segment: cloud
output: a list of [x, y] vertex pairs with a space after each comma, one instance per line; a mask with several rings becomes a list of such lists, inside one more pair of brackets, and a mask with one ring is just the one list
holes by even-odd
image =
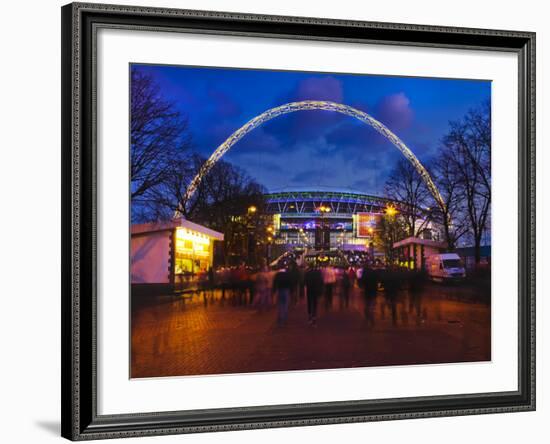
[[367, 151], [361, 156], [351, 165], [350, 178], [354, 180], [351, 187], [368, 193], [379, 194], [383, 192], [384, 186], [387, 179], [388, 175], [392, 168], [402, 156], [395, 150], [388, 146], [387, 149], [377, 151], [371, 150]]
[[375, 194], [380, 187], [377, 179], [374, 175], [370, 175], [366, 178], [354, 181], [351, 185], [351, 188], [358, 191]]
[[[290, 143], [295, 143], [316, 137], [335, 125], [343, 119], [342, 115], [330, 111], [316, 110], [311, 111], [297, 112], [282, 116], [273, 121], [271, 121], [265, 125], [266, 131], [270, 133], [286, 139]], [[316, 76], [314, 77], [309, 77], [297, 83], [293, 89], [283, 96], [279, 97], [274, 105], [278, 106], [285, 103], [309, 100], [321, 100], [332, 101], [340, 103], [343, 101], [343, 87], [341, 81], [331, 76]]]
[[[353, 118], [329, 111], [313, 110], [282, 115], [253, 130], [237, 143], [228, 154], [228, 160], [234, 160], [268, 188], [278, 188], [282, 186], [310, 186], [320, 185], [350, 187], [372, 193], [381, 193], [389, 170], [402, 156], [391, 143], [370, 126]], [[415, 132], [414, 114], [410, 101], [403, 92], [382, 97], [374, 106], [358, 101], [351, 105], [373, 115], [406, 141]], [[315, 76], [298, 82], [291, 91], [274, 102], [273, 106], [292, 101], [309, 100], [329, 100], [344, 103], [341, 82], [330, 76]], [[212, 93], [219, 106], [215, 112], [218, 118], [212, 120], [208, 132], [203, 134], [204, 140], [209, 140], [213, 150], [237, 129], [234, 113], [240, 112], [227, 95]], [[419, 144], [413, 148], [421, 154], [429, 150], [429, 145]]]
[[227, 94], [217, 89], [210, 89], [207, 94], [212, 106], [215, 111], [215, 115], [219, 118], [229, 118], [234, 117], [240, 115], [242, 111], [240, 105], [232, 98]]
[[371, 147], [379, 145], [385, 142], [387, 140], [370, 126], [361, 122], [350, 119], [332, 130], [325, 137], [328, 143], [336, 147], [335, 149], [344, 148], [353, 152], [362, 151]]
[[[265, 123], [248, 134], [235, 145], [236, 155], [252, 152], [279, 153], [289, 152], [295, 150], [297, 144], [317, 140], [329, 129], [335, 126], [344, 117], [336, 113], [328, 111], [315, 110], [315, 111], [296, 112], [278, 117]], [[198, 138], [202, 146], [211, 146], [212, 150], [225, 140], [229, 135], [245, 122], [238, 118], [241, 114], [241, 107], [226, 93], [213, 88], [208, 91], [210, 113], [198, 124], [209, 128], [207, 133], [200, 134]], [[312, 76], [300, 81], [289, 91], [274, 102], [273, 106], [295, 101], [310, 100], [328, 100], [342, 103], [343, 97], [343, 90], [341, 82], [332, 76]]]
[[251, 153], [249, 152], [258, 153], [279, 153], [281, 150], [281, 146], [282, 140], [272, 134], [267, 133], [263, 127], [259, 127], [254, 129], [246, 135], [239, 141], [235, 145], [232, 149], [233, 150], [239, 153]]
[[322, 77], [310, 77], [298, 83], [298, 84], [295, 90], [288, 95], [293, 101], [309, 100], [322, 100], [338, 102], [342, 102], [343, 96], [343, 89], [341, 81], [331, 76], [326, 76]]
[[400, 93], [389, 95], [382, 98], [377, 104], [375, 108], [375, 117], [392, 131], [398, 131], [406, 129], [410, 127], [414, 118], [414, 113], [411, 107], [409, 98], [402, 91]]
[[434, 143], [419, 141], [414, 141], [408, 146], [419, 159], [425, 159], [430, 157], [434, 155], [435, 147]]
[[279, 164], [274, 161], [264, 160], [261, 163], [261, 168], [272, 173], [284, 173], [285, 169]]
[[[389, 167], [402, 156], [393, 145], [383, 136], [370, 126], [354, 119], [348, 119], [332, 129], [325, 136], [327, 143], [333, 147], [334, 153], [340, 153], [344, 161], [356, 168], [360, 165], [364, 168], [366, 167], [375, 175], [380, 178], [379, 170]], [[360, 102], [354, 103], [354, 107], [358, 108], [372, 115], [398, 134], [406, 143], [411, 140], [409, 136], [414, 131], [414, 113], [409, 99], [403, 92], [384, 96], [370, 110], [368, 105]], [[430, 150], [430, 146], [425, 143], [414, 145], [413, 151], [419, 151], [415, 154], [422, 155]]]
[[318, 184], [322, 179], [322, 178], [326, 176], [326, 172], [321, 169], [307, 169], [296, 174], [292, 177], [290, 181], [296, 184], [302, 185], [304, 186]]

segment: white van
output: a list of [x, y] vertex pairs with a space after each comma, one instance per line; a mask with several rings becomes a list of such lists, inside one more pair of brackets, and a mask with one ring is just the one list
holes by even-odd
[[426, 258], [426, 270], [430, 279], [437, 282], [452, 281], [456, 281], [464, 279], [466, 276], [464, 265], [460, 257], [455, 253], [446, 253], [442, 254], [438, 254], [430, 256]]

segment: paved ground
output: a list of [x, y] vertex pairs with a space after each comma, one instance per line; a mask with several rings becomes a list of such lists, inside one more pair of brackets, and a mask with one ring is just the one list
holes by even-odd
[[227, 293], [224, 299], [219, 291], [206, 295], [150, 298], [146, 301], [133, 301], [132, 314], [131, 374], [133, 378], [166, 376], [316, 369], [474, 361], [490, 360], [490, 305], [486, 298], [475, 297], [476, 292], [467, 286], [451, 287], [429, 283], [419, 296], [413, 296], [406, 291], [400, 293], [394, 304], [389, 303], [382, 292], [378, 293], [373, 303], [367, 308], [359, 288], [354, 288], [347, 307], [338, 292], [334, 295], [332, 307], [326, 307], [323, 298], [319, 302], [319, 315], [316, 327], [308, 325], [305, 300], [299, 298], [290, 306], [288, 324], [281, 326], [276, 323], [277, 311], [274, 303], [262, 310], [254, 303], [240, 302], [236, 296]]

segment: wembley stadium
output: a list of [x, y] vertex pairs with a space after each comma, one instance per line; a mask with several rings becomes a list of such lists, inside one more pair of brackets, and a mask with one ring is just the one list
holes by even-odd
[[[399, 203], [386, 198], [348, 189], [338, 189], [326, 187], [300, 188], [273, 190], [265, 195], [265, 212], [274, 218], [274, 243], [285, 247], [308, 248], [319, 250], [361, 250], [366, 251], [373, 249], [373, 237], [380, 218], [389, 211], [401, 211]], [[431, 236], [428, 229], [426, 236]]]

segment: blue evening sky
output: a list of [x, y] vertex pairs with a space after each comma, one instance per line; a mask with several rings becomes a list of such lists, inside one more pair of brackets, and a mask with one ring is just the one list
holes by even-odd
[[[437, 152], [440, 140], [447, 131], [449, 121], [459, 119], [471, 108], [490, 98], [491, 81], [445, 79], [302, 72], [295, 72], [151, 65], [133, 65], [134, 67], [152, 75], [159, 86], [163, 96], [174, 103], [188, 117], [195, 150], [207, 157], [234, 131], [251, 119], [269, 108], [293, 101], [308, 100], [328, 100], [353, 106], [370, 114], [383, 123], [406, 143], [422, 162], [428, 162]], [[382, 194], [386, 178], [401, 156], [398, 150], [370, 127], [350, 117], [331, 112], [315, 110], [297, 112], [276, 118], [255, 129], [241, 140], [225, 155], [224, 159], [241, 167], [269, 190], [284, 188], [321, 186], [352, 189], [374, 194]]]

